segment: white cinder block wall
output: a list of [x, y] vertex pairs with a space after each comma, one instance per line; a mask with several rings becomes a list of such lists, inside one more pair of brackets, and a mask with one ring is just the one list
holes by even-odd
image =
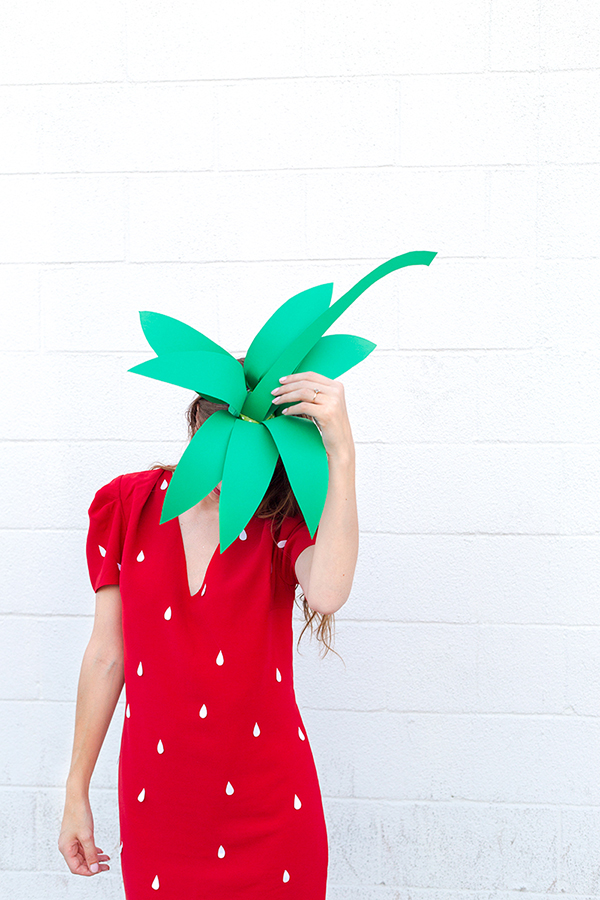
[[149, 354], [136, 313], [148, 308], [177, 316], [240, 353], [269, 314], [294, 292], [333, 279], [336, 296], [389, 256], [416, 249], [439, 252], [432, 265], [395, 273], [363, 295], [336, 326], [378, 342], [369, 359], [343, 377], [358, 450], [361, 555], [352, 596], [337, 616], [336, 655], [321, 659], [305, 634], [296, 659], [296, 690], [321, 777], [330, 841], [329, 900], [505, 900], [514, 892], [590, 897], [600, 895], [600, 314], [598, 274], [600, 6], [593, 0], [424, 0], [419, 4], [381, 0], [197, 2], [34, 0], [5, 4], [0, 40], [0, 262], [2, 399], [1, 622], [0, 896], [6, 900], [119, 897], [116, 767], [123, 709], [120, 702], [92, 783], [97, 843], [113, 857], [113, 871], [90, 880], [71, 876], [57, 850], [81, 656], [90, 633], [94, 603], [83, 556], [88, 507], [96, 489], [118, 474], [178, 459], [185, 445], [184, 410], [193, 393], [126, 373]]

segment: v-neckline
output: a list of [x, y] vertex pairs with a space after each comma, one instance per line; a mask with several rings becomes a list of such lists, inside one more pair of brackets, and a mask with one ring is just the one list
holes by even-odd
[[186, 551], [179, 516], [172, 520], [176, 523], [179, 539], [179, 545], [181, 549], [181, 553], [183, 565], [183, 571], [188, 594], [191, 599], [197, 597], [201, 592], [205, 585], [207, 576], [215, 557], [219, 555], [220, 549], [220, 541], [217, 545], [209, 561], [203, 577], [202, 583], [196, 592], [192, 593], [190, 585]]

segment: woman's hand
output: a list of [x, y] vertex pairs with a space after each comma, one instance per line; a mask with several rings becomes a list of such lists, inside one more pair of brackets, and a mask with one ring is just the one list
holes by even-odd
[[71, 798], [67, 795], [67, 799], [64, 812], [58, 844], [59, 849], [64, 857], [71, 872], [75, 874], [89, 876], [111, 868], [105, 863], [110, 857], [94, 844], [94, 824], [89, 799], [83, 796], [77, 799]]
[[307, 415], [313, 418], [320, 429], [327, 456], [348, 454], [353, 455], [354, 445], [346, 407], [344, 388], [342, 383], [313, 372], [291, 374], [280, 378], [281, 386], [272, 391], [274, 404], [280, 404], [299, 401], [292, 406], [283, 410], [283, 415]]

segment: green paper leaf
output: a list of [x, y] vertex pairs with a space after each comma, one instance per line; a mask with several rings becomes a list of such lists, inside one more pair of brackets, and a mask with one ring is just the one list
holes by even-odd
[[222, 480], [225, 457], [233, 428], [237, 420], [224, 410], [218, 410], [210, 416], [195, 433], [183, 454], [175, 470], [164, 498], [160, 521], [161, 524], [183, 513], [201, 500]]
[[330, 305], [334, 283], [327, 283], [306, 290], [292, 297], [279, 307], [262, 327], [253, 340], [245, 357], [244, 367], [248, 385], [253, 388], [279, 356], [283, 347], [300, 334]]
[[301, 372], [313, 372], [321, 374], [331, 379], [335, 379], [366, 358], [375, 349], [376, 344], [364, 338], [358, 336], [342, 334], [335, 334], [321, 338], [298, 365], [294, 371]]
[[437, 253], [428, 251], [413, 251], [396, 257], [382, 264], [363, 278], [307, 327], [304, 332], [287, 345], [281, 354], [261, 379], [252, 392], [248, 394], [242, 410], [243, 414], [260, 421], [268, 414], [272, 399], [271, 390], [279, 385], [279, 377], [295, 372], [299, 363], [307, 354], [321, 336], [357, 298], [375, 282], [393, 271], [407, 266], [420, 264], [429, 265]]
[[329, 473], [327, 454], [318, 428], [310, 419], [288, 416], [280, 416], [266, 421], [264, 425], [271, 433], [283, 462], [291, 486], [302, 512], [311, 537], [314, 536], [323, 510], [327, 494]]
[[200, 394], [207, 394], [231, 406], [237, 410], [241, 409], [247, 395], [243, 366], [233, 356], [207, 351], [177, 351], [163, 354], [133, 367], [128, 371], [193, 390]]
[[236, 419], [227, 450], [219, 503], [220, 552], [222, 553], [237, 538], [253, 516], [265, 494], [273, 474], [278, 457], [277, 448], [268, 430], [261, 424]]
[[202, 350], [230, 355], [226, 350], [200, 332], [185, 323], [166, 315], [149, 311], [139, 311], [142, 329], [149, 344], [157, 355], [178, 351], [185, 351]]

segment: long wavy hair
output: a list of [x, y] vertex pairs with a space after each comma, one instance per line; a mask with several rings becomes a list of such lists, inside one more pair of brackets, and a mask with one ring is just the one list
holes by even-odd
[[[259, 518], [271, 519], [271, 533], [275, 534], [286, 517], [298, 515], [301, 511], [291, 487], [281, 457], [279, 457], [269, 486], [255, 514]], [[316, 619], [316, 638], [321, 641], [325, 650], [324, 657], [330, 650], [340, 656], [332, 647], [335, 634], [335, 621], [334, 614], [322, 614], [311, 609], [303, 592], [299, 586], [294, 600], [303, 610], [305, 623], [297, 642], [298, 647], [306, 629], [310, 627], [311, 637], [315, 629]], [[198, 394], [186, 410], [186, 416], [189, 441], [209, 417], [218, 410], [227, 410], [229, 406], [210, 401]], [[177, 466], [155, 463], [151, 469], [161, 468], [173, 472]], [[243, 366], [245, 357], [238, 359]]]

